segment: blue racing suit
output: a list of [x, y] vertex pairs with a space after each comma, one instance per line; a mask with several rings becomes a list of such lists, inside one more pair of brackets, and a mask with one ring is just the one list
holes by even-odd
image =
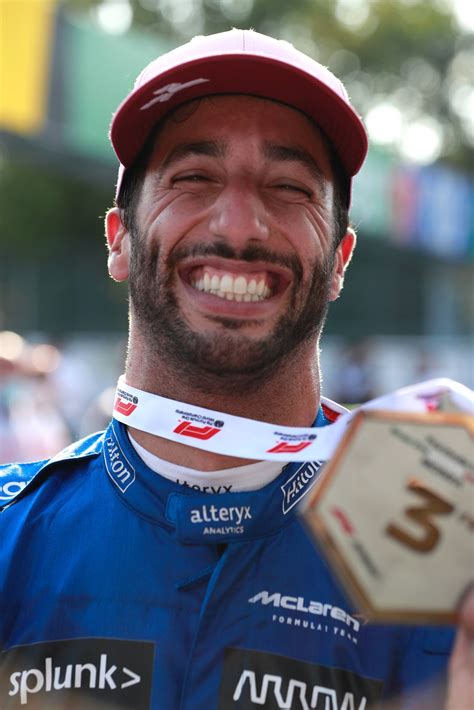
[[[90, 708], [103, 701], [106, 707], [169, 710], [273, 709], [365, 710], [384, 698], [403, 694], [402, 708], [411, 708], [413, 687], [443, 673], [452, 643], [453, 629], [371, 625], [355, 612], [297, 515], [297, 505], [318, 477], [318, 463], [288, 464], [277, 479], [256, 492], [201, 493], [157, 475], [144, 464], [130, 444], [125, 426], [113, 420], [108, 429], [72, 445], [49, 461], [0, 468], [0, 595], [0, 708]], [[328, 424], [320, 410], [316, 425]]]

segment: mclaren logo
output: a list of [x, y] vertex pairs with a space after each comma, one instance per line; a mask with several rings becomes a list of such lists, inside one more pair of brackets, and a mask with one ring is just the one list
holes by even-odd
[[333, 605], [319, 601], [306, 600], [300, 596], [296, 597], [282, 594], [277, 592], [273, 593], [264, 590], [251, 597], [248, 601], [253, 604], [259, 603], [265, 606], [269, 605], [289, 611], [298, 612], [329, 618], [343, 623], [350, 627], [355, 631], [358, 631], [360, 627], [360, 622], [342, 609]]

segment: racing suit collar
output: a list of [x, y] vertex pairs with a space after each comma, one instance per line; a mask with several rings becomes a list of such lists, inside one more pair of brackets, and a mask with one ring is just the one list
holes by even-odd
[[[103, 454], [106, 473], [113, 489], [123, 503], [148, 520], [168, 529], [172, 535], [185, 544], [218, 544], [252, 540], [272, 535], [292, 521], [298, 504], [311, 488], [319, 475], [322, 462], [291, 463], [285, 466], [281, 473], [276, 479], [257, 491], [228, 493], [201, 493], [163, 478], [146, 466], [131, 445], [125, 425], [113, 420], [104, 434]], [[320, 410], [313, 426], [323, 426], [329, 422]]]

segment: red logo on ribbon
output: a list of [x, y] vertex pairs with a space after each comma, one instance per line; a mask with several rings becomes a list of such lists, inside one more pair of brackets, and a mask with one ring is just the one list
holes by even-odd
[[281, 442], [272, 448], [266, 451], [269, 453], [296, 453], [306, 448], [312, 441], [304, 441], [299, 443], [294, 444], [290, 444], [285, 442]]
[[343, 531], [349, 535], [353, 535], [355, 531], [353, 526], [346, 513], [341, 509], [335, 506], [333, 506], [330, 511], [333, 516], [338, 520]]
[[440, 410], [442, 405], [442, 401], [444, 397], [449, 391], [448, 389], [444, 389], [431, 393], [419, 393], [415, 396], [419, 399], [423, 401], [428, 412], [434, 412]]
[[125, 416], [129, 416], [136, 409], [137, 405], [131, 402], [127, 402], [123, 401], [120, 397], [117, 397], [114, 406], [114, 410], [124, 415]]
[[174, 429], [174, 433], [202, 440], [207, 440], [209, 439], [221, 431], [219, 428], [207, 425], [199, 426], [194, 425], [187, 421], [183, 421]]

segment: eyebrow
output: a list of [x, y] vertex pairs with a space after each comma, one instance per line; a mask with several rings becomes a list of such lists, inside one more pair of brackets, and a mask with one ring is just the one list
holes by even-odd
[[[289, 146], [265, 142], [263, 148], [262, 154], [268, 160], [280, 162], [297, 162], [307, 169], [319, 185], [321, 190], [325, 190], [325, 183], [324, 176], [318, 164], [312, 156], [305, 150], [295, 146]], [[187, 142], [176, 145], [162, 163], [160, 169], [160, 174], [172, 165], [190, 156], [207, 156], [217, 158], [221, 158], [225, 157], [227, 150], [227, 144], [223, 141], [198, 141], [194, 142]]]
[[224, 157], [227, 148], [223, 142], [211, 141], [199, 141], [195, 142], [181, 143], [175, 146], [168, 156], [165, 159], [161, 165], [160, 172], [164, 171], [173, 164], [190, 156], [195, 156]]
[[302, 165], [309, 171], [312, 176], [319, 184], [322, 190], [325, 188], [325, 182], [323, 172], [311, 154], [300, 148], [293, 146], [287, 146], [265, 142], [263, 152], [264, 157], [270, 160], [282, 162], [296, 162]]

